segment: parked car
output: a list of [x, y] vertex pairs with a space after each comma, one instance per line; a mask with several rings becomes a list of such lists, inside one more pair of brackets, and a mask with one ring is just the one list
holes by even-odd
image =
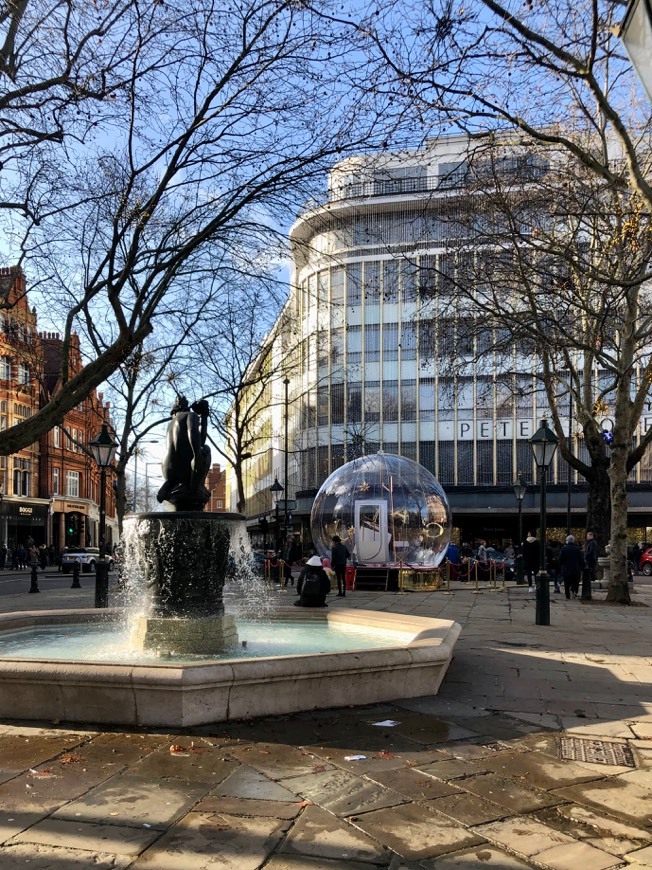
[[505, 557], [504, 554], [494, 548], [488, 547], [487, 549], [487, 553], [489, 560], [497, 562], [504, 563], [507, 568], [513, 569], [514, 565], [514, 559]]
[[[80, 563], [80, 570], [84, 573], [89, 573], [95, 571], [96, 564], [99, 560], [100, 556], [99, 548], [95, 548], [89, 547], [85, 548], [77, 547], [64, 550], [61, 561], [61, 569], [63, 573], [70, 574], [76, 561]], [[112, 556], [108, 556], [109, 570], [112, 571], [114, 567], [114, 560]]]
[[640, 572], [647, 576], [652, 576], [652, 547], [650, 547], [644, 551], [640, 558], [638, 568]]

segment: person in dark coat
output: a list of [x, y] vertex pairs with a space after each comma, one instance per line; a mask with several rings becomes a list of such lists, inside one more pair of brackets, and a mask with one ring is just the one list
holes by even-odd
[[528, 586], [533, 589], [533, 581], [540, 568], [540, 545], [533, 531], [530, 531], [526, 539], [522, 544], [523, 570], [528, 582]]
[[584, 549], [584, 554], [585, 566], [589, 574], [590, 582], [595, 582], [598, 554], [598, 546], [592, 531], [588, 531], [586, 535], [586, 541]]
[[312, 556], [307, 562], [299, 577], [297, 584], [297, 592], [300, 596], [298, 601], [294, 602], [295, 606], [308, 607], [323, 607], [327, 606], [325, 599], [330, 589], [330, 582], [326, 573], [322, 566], [321, 559], [317, 556]]
[[576, 542], [574, 536], [570, 535], [566, 539], [566, 543], [562, 548], [559, 559], [560, 568], [560, 572], [564, 582], [565, 595], [567, 599], [573, 598], [577, 598], [582, 570], [584, 566], [584, 557], [580, 548]]
[[559, 556], [562, 546], [560, 542], [556, 540], [552, 540], [546, 548], [546, 559], [548, 575], [553, 580], [555, 593], [560, 593], [559, 560]]
[[336, 535], [332, 537], [331, 562], [331, 567], [336, 576], [338, 588], [338, 597], [345, 597], [346, 593], [346, 573], [347, 561], [350, 556], [348, 548], [341, 542], [341, 538]]

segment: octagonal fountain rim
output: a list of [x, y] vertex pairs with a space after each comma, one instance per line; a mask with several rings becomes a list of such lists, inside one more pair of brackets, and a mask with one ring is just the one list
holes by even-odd
[[[150, 727], [184, 727], [215, 722], [350, 705], [358, 705], [435, 694], [447, 670], [461, 626], [452, 621], [361, 610], [341, 610], [310, 613], [311, 621], [346, 624], [412, 633], [412, 638], [405, 646], [385, 647], [379, 637], [379, 647], [357, 651], [315, 653], [245, 659], [224, 659], [180, 664], [171, 662], [122, 664], [111, 662], [82, 662], [67, 660], [28, 659], [15, 656], [0, 658], [0, 717], [5, 719], [50, 720]], [[91, 610], [25, 612], [0, 615], [0, 632], [31, 628], [97, 622], [106, 616]], [[282, 618], [305, 622], [306, 613], [279, 613]], [[115, 620], [119, 611], [109, 612]]]

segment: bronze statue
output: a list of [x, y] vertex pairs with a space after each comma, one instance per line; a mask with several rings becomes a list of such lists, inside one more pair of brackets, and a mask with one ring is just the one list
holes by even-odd
[[203, 486], [210, 467], [211, 458], [210, 450], [206, 444], [209, 409], [206, 400], [200, 400], [189, 407], [188, 400], [183, 396], [179, 396], [171, 410], [172, 419], [168, 427], [167, 438], [167, 453], [162, 464], [164, 482], [157, 495], [157, 500], [170, 502], [176, 511], [201, 511], [210, 498], [210, 492]]

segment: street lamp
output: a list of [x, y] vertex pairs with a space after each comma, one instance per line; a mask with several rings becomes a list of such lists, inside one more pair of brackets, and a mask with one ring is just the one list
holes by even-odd
[[288, 420], [289, 406], [288, 402], [289, 396], [289, 388], [290, 380], [286, 377], [283, 382], [285, 387], [284, 402], [284, 486], [285, 492], [284, 517], [285, 535], [289, 533], [288, 524], [289, 526], [288, 509]]
[[527, 490], [527, 485], [523, 479], [520, 472], [513, 484], [513, 491], [518, 503], [518, 538], [519, 548], [522, 544], [523, 538], [522, 504]]
[[279, 483], [277, 475], [275, 477], [275, 481], [270, 487], [270, 492], [271, 492], [275, 507], [275, 552], [278, 553], [280, 545], [279, 542], [279, 514], [278, 505], [280, 494], [284, 491], [284, 487]]
[[648, 96], [652, 101], [652, 0], [631, 0], [626, 11], [625, 17], [619, 30], [619, 35], [634, 67], [647, 92]]
[[550, 625], [550, 617], [549, 581], [545, 566], [546, 540], [546, 486], [547, 470], [552, 462], [558, 443], [558, 439], [544, 417], [541, 421], [541, 426], [529, 441], [536, 465], [539, 471], [540, 484], [540, 571], [536, 578], [536, 615], [535, 624], [540, 625]]
[[109, 433], [107, 424], [103, 423], [101, 433], [95, 436], [89, 443], [91, 453], [100, 470], [100, 499], [99, 512], [100, 516], [99, 537], [99, 560], [96, 566], [95, 595], [95, 608], [104, 608], [108, 607], [108, 584], [109, 564], [106, 559], [106, 471], [113, 461], [118, 446]]

